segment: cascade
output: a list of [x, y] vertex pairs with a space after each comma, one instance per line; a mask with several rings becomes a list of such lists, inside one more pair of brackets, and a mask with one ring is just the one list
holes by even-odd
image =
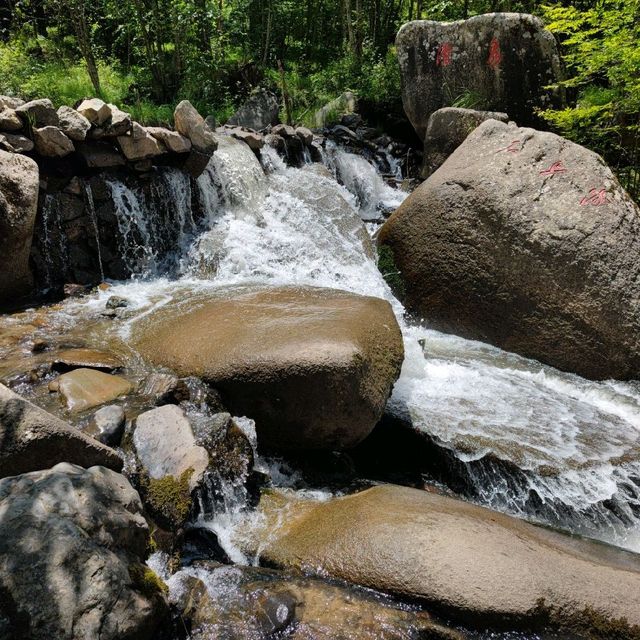
[[84, 182], [84, 188], [87, 206], [87, 207], [93, 228], [95, 240], [97, 248], [98, 260], [101, 278], [101, 281], [104, 281], [105, 277], [100, 244], [100, 239], [93, 195], [90, 184], [88, 182]]

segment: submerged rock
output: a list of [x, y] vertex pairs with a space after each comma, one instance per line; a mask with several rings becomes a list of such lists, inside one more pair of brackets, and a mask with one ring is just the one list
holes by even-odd
[[98, 466], [86, 469], [62, 462], [51, 469], [0, 480], [0, 593], [0, 628], [10, 629], [9, 638], [29, 638], [33, 640], [93, 640], [152, 639], [169, 616], [162, 582], [143, 563], [146, 556], [149, 531], [142, 512], [139, 496], [123, 476]]
[[57, 371], [65, 372], [73, 369], [82, 368], [94, 369], [109, 372], [114, 371], [123, 367], [123, 363], [119, 358], [108, 352], [94, 349], [84, 348], [74, 348], [72, 349], [66, 349], [52, 354], [52, 368]]
[[[175, 592], [174, 602], [184, 619], [190, 622], [193, 640], [244, 640], [248, 638], [282, 637], [292, 640], [350, 639], [355, 640], [461, 640], [463, 636], [434, 622], [425, 612], [402, 608], [391, 601], [377, 594], [288, 573], [252, 567], [222, 567], [209, 563], [197, 563], [194, 567], [183, 570], [171, 578], [172, 593]], [[220, 585], [213, 593], [207, 589], [207, 583]]]
[[154, 316], [138, 335], [137, 346], [143, 356], [158, 365], [165, 366], [182, 376], [193, 375], [201, 378], [220, 391], [225, 406], [235, 415], [246, 415], [255, 419], [259, 442], [268, 447], [283, 449], [328, 448], [349, 448], [366, 437], [379, 418], [398, 374], [403, 357], [403, 345], [400, 331], [390, 306], [386, 301], [330, 289], [281, 287], [234, 294], [227, 298], [212, 298], [191, 306], [168, 306]]
[[50, 467], [60, 462], [69, 462], [85, 466], [101, 465], [117, 470], [122, 469], [122, 461], [115, 452], [16, 394], [3, 385], [0, 385], [0, 478]]
[[39, 170], [37, 165], [32, 159], [0, 150], [0, 303], [17, 298], [28, 293], [32, 280], [29, 264], [33, 230], [37, 211], [39, 180]]
[[[273, 565], [340, 579], [401, 596], [426, 600], [448, 615], [480, 624], [534, 625], [541, 621], [560, 628], [569, 619], [580, 620], [587, 638], [595, 628], [628, 629], [630, 638], [640, 638], [640, 557], [635, 554], [531, 525], [521, 520], [454, 499], [419, 490], [389, 484], [325, 502], [287, 503], [280, 494], [266, 494], [260, 503], [268, 536], [260, 541], [260, 560]], [[286, 508], [286, 518], [278, 520]]]
[[406, 289], [405, 302], [409, 310], [427, 318], [434, 328], [486, 342], [589, 378], [637, 378], [640, 373], [640, 231], [640, 211], [598, 155], [559, 136], [492, 120], [482, 123], [428, 180], [407, 198], [380, 230], [379, 244], [389, 246]]
[[491, 13], [453, 22], [441, 22], [422, 20], [409, 22], [399, 30], [396, 41], [401, 72], [403, 106], [410, 121], [422, 140], [425, 136], [429, 117], [437, 110], [466, 100], [478, 109], [506, 112], [514, 121], [529, 125], [535, 123], [535, 109], [549, 102], [549, 93], [545, 88], [562, 78], [561, 64], [557, 44], [553, 35], [545, 29], [542, 20], [531, 15], [516, 13]]
[[128, 394], [132, 389], [131, 383], [121, 377], [86, 368], [78, 368], [60, 376], [49, 385], [50, 391], [58, 391], [65, 400], [67, 408], [74, 412], [80, 412], [104, 404], [121, 396]]

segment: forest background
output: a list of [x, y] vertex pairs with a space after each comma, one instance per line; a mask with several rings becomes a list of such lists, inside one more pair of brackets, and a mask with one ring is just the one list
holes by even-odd
[[[97, 95], [123, 108], [144, 124], [170, 124], [175, 103], [188, 98], [201, 112], [223, 123], [255, 87], [263, 86], [290, 98], [290, 110], [281, 115], [297, 124], [312, 124], [315, 110], [347, 90], [355, 92], [369, 121], [382, 127], [391, 119], [403, 117], [400, 93], [400, 77], [393, 40], [401, 24], [414, 19], [457, 20], [492, 11], [521, 11], [538, 15], [559, 40], [566, 67], [567, 108], [541, 113], [550, 128], [600, 153], [621, 172], [638, 172], [638, 145], [640, 126], [640, 0], [569, 0], [553, 3], [525, 0], [147, 0], [0, 0], [0, 92], [25, 98], [48, 97], [57, 105], [74, 105], [80, 98]], [[480, 98], [468, 93], [457, 96], [454, 106], [482, 109]]]

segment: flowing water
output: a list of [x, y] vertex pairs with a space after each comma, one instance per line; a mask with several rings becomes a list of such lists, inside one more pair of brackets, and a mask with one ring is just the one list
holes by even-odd
[[[143, 317], [173, 299], [187, 299], [235, 285], [317, 285], [385, 298], [391, 303], [403, 332], [406, 358], [388, 408], [426, 434], [446, 453], [467, 497], [483, 505], [640, 551], [640, 387], [635, 383], [589, 381], [483, 344], [430, 330], [428, 318], [421, 322], [409, 320], [377, 269], [375, 251], [363, 221], [378, 220], [381, 212], [398, 206], [406, 195], [386, 185], [375, 167], [365, 159], [333, 147], [325, 153], [324, 164], [308, 164], [300, 168], [287, 167], [272, 148], [264, 148], [260, 162], [245, 144], [224, 137], [205, 172], [193, 184], [181, 173], [168, 169], [162, 177], [162, 192], [152, 199], [165, 199], [170, 214], [160, 216], [142, 196], [115, 179], [109, 182], [123, 242], [122, 258], [137, 276], [79, 301], [67, 301], [56, 314], [61, 327], [97, 315], [110, 295], [124, 296], [132, 302], [126, 317], [111, 324], [111, 337], [125, 343]], [[215, 530], [232, 559], [251, 563], [233, 544], [231, 522], [242, 508], [242, 499], [235, 497], [216, 521], [205, 523]], [[275, 485], [285, 477], [271, 464], [261, 461]], [[196, 195], [204, 211], [204, 218], [194, 222], [192, 203]], [[168, 236], [175, 251], [167, 255], [158, 239]], [[171, 222], [171, 233], [162, 227]]]

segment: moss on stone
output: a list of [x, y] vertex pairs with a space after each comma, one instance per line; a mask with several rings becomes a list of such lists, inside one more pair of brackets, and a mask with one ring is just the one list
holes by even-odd
[[168, 587], [162, 579], [151, 569], [147, 566], [141, 563], [131, 563], [128, 568], [130, 577], [134, 588], [141, 593], [150, 598], [160, 595], [164, 595], [168, 593]]
[[160, 479], [146, 479], [144, 489], [145, 503], [154, 517], [158, 518], [162, 524], [168, 526], [172, 531], [180, 528], [186, 521], [189, 515], [192, 503], [189, 482], [194, 470], [190, 467], [177, 479], [171, 475]]
[[396, 297], [401, 301], [405, 295], [405, 286], [401, 274], [396, 265], [394, 255], [390, 246], [382, 244], [378, 246], [378, 268], [387, 283]]

